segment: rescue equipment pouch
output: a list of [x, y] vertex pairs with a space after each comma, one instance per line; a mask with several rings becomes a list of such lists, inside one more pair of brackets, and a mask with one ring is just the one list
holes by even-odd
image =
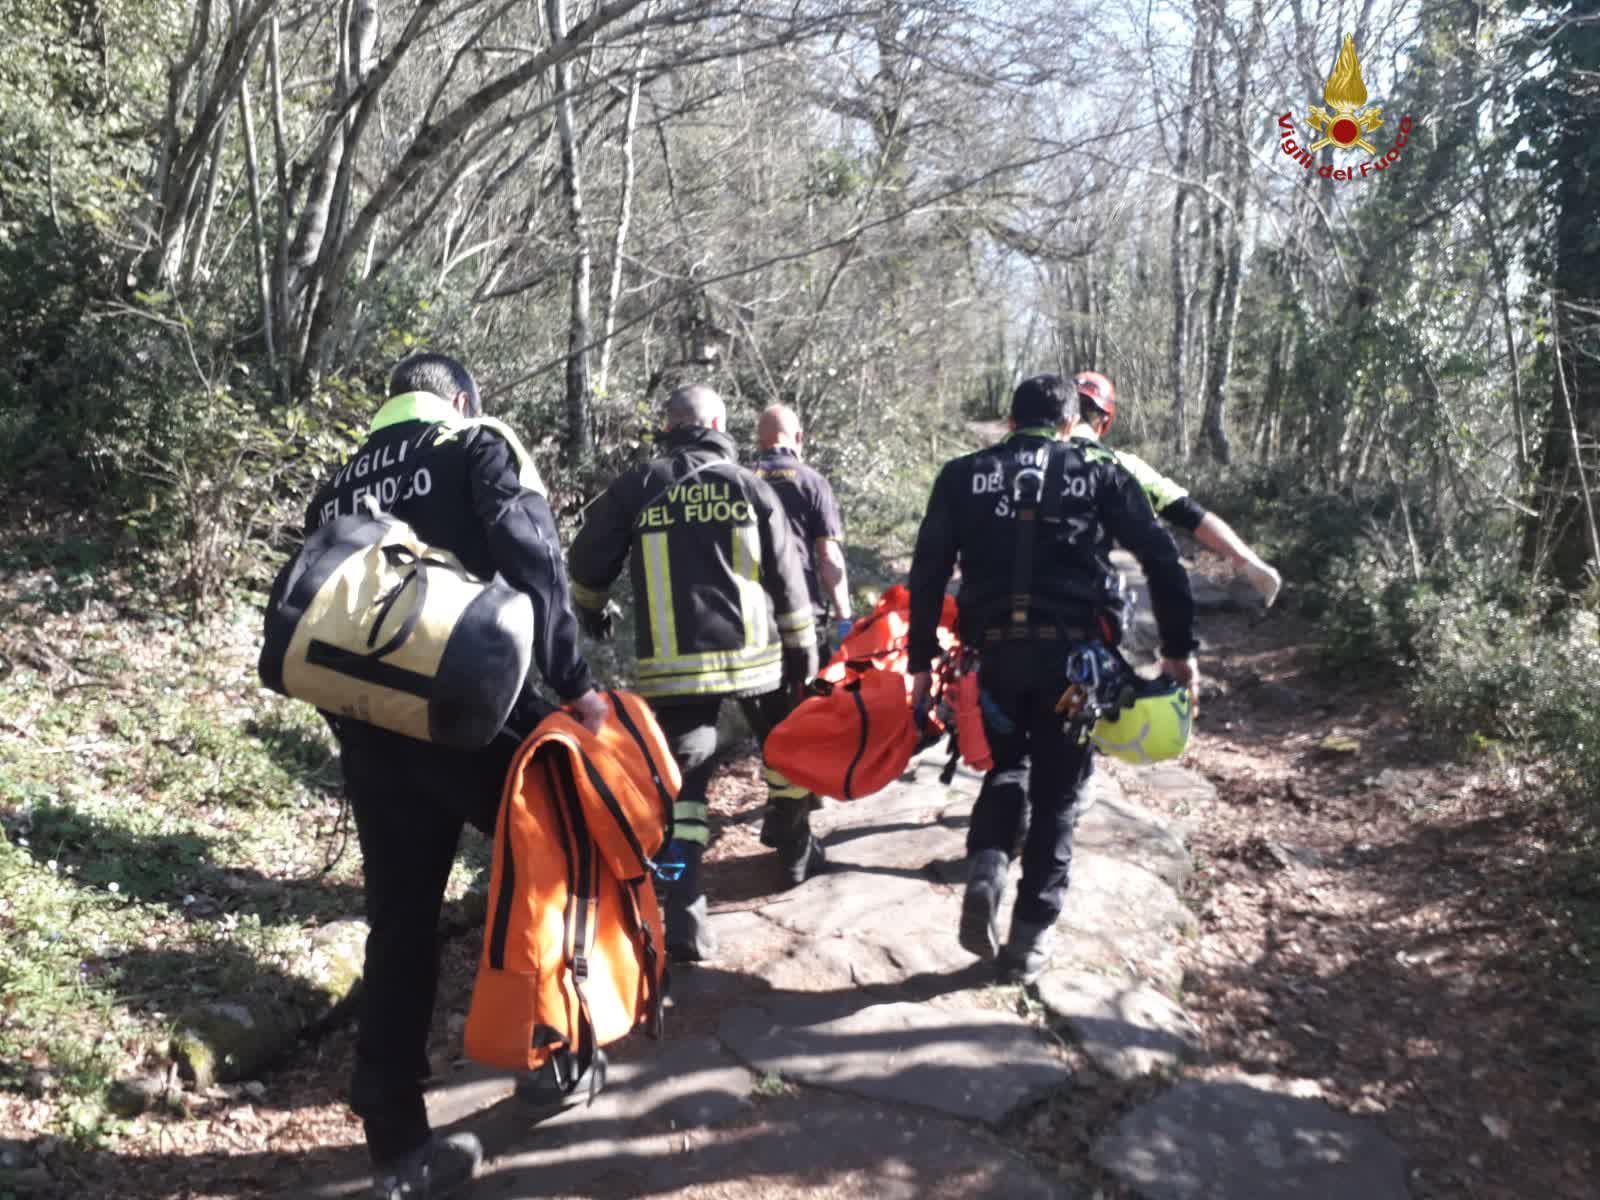
[[977, 771], [987, 771], [993, 767], [993, 759], [982, 718], [982, 701], [976, 665], [960, 673], [954, 685], [955, 697], [955, 725], [957, 744], [956, 749], [960, 759]]
[[469, 574], [454, 555], [421, 542], [405, 521], [375, 510], [338, 518], [315, 531], [275, 579], [268, 602], [258, 672], [263, 686], [332, 713], [436, 744], [463, 749], [483, 748], [497, 735], [519, 696], [531, 662], [534, 619], [531, 599], [499, 578], [483, 581]]
[[598, 736], [561, 710], [545, 718], [518, 750], [508, 774], [496, 831], [488, 920], [465, 1032], [465, 1054], [482, 1064], [518, 1071], [535, 1070], [554, 1057], [557, 1084], [569, 1092], [586, 1075], [595, 1087], [603, 1072], [592, 1070], [600, 1048], [640, 1027], [659, 1037], [662, 1016], [663, 924], [652, 880], [656, 856], [671, 838], [671, 813], [682, 780], [659, 727], [645, 702], [632, 692], [607, 692], [612, 713]]
[[766, 764], [792, 784], [822, 796], [848, 800], [875, 793], [898, 777], [907, 767], [919, 741], [904, 674], [858, 661], [830, 665], [827, 674], [809, 683], [806, 696], [769, 734], [762, 747]]

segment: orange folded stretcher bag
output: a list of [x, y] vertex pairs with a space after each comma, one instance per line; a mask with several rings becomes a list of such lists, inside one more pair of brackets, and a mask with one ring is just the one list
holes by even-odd
[[[870, 664], [875, 667], [904, 676], [908, 692], [911, 684], [907, 671], [910, 618], [910, 594], [906, 584], [896, 584], [884, 591], [870, 614], [857, 622], [822, 672], [824, 678], [842, 681], [845, 664]], [[939, 623], [938, 636], [941, 652], [960, 646], [956, 634], [958, 610], [955, 597], [945, 595]]]
[[652, 879], [655, 857], [670, 838], [671, 812], [682, 780], [649, 706], [632, 692], [608, 692], [612, 712], [598, 737], [560, 710], [544, 719], [518, 750], [508, 774], [496, 831], [487, 925], [465, 1033], [466, 1055], [486, 1065], [521, 1071], [535, 1069], [559, 1055], [557, 1077], [569, 1091], [596, 1060], [599, 1048], [644, 1025], [653, 1037], [660, 1034], [664, 932]]
[[848, 800], [874, 793], [896, 779], [906, 768], [919, 742], [903, 674], [893, 671], [830, 666], [828, 675], [811, 682], [808, 696], [770, 732], [763, 746], [764, 761], [791, 783], [822, 796]]

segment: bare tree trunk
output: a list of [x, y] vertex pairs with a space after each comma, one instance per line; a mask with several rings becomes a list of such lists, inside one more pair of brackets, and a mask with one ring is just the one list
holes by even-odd
[[[572, 244], [572, 267], [565, 386], [567, 422], [564, 451], [569, 460], [580, 460], [589, 456], [593, 447], [587, 348], [591, 340], [591, 257], [587, 225], [583, 208], [580, 154], [569, 87], [571, 74], [565, 61], [555, 65], [553, 75], [557, 98], [557, 125], [561, 157], [561, 178], [567, 206], [568, 231]], [[546, 0], [545, 7], [552, 41], [558, 42], [566, 38], [565, 0]]]
[[[1208, 360], [1205, 406], [1201, 432], [1216, 462], [1228, 464], [1233, 456], [1224, 423], [1241, 295], [1242, 261], [1245, 232], [1244, 220], [1250, 164], [1247, 145], [1242, 137], [1233, 142], [1229, 171], [1232, 176], [1231, 211], [1226, 216], [1226, 251], [1218, 255], [1221, 268], [1220, 295], [1214, 298], [1216, 318]], [[1229, 35], [1235, 50], [1237, 71], [1233, 96], [1235, 112], [1245, 112], [1250, 75], [1265, 32], [1264, 0], [1254, 0], [1250, 29], [1242, 45], [1230, 26]]]
[[639, 80], [645, 44], [641, 42], [629, 79], [629, 88], [621, 146], [623, 169], [618, 206], [617, 223], [613, 242], [595, 390], [601, 396], [607, 394], [616, 318], [622, 287], [624, 250], [631, 220], [635, 173], [634, 142], [641, 89]]
[[243, 146], [246, 160], [246, 179], [252, 226], [255, 270], [265, 349], [277, 399], [281, 401], [284, 397], [276, 392], [281, 382], [275, 325], [276, 315], [273, 300], [272, 268], [263, 213], [260, 167], [252, 102], [247, 78], [241, 78], [240, 89]]
[[[197, 215], [196, 197], [203, 178], [210, 172], [219, 133], [237, 96], [239, 79], [246, 73], [266, 27], [266, 18], [278, 0], [256, 0], [236, 13], [213, 68], [205, 65], [210, 42], [211, 1], [203, 0], [198, 9], [191, 44], [184, 56], [169, 69], [168, 109], [163, 122], [163, 144], [155, 189], [160, 196], [157, 246], [154, 258], [155, 279], [163, 283], [181, 283], [186, 246], [193, 235], [192, 222]], [[195, 117], [186, 134], [179, 127], [191, 83], [196, 85]]]
[[183, 267], [180, 278], [182, 287], [187, 290], [201, 272], [216, 206], [218, 184], [223, 160], [223, 148], [229, 133], [232, 112], [229, 108], [218, 126], [208, 158], [205, 182], [193, 211], [186, 223], [192, 227], [193, 232], [185, 239]]
[[1173, 321], [1169, 352], [1169, 383], [1173, 399], [1175, 451], [1180, 458], [1187, 458], [1189, 450], [1187, 391], [1187, 359], [1190, 313], [1190, 284], [1185, 265], [1185, 211], [1191, 190], [1187, 182], [1191, 158], [1190, 140], [1196, 106], [1203, 79], [1206, 36], [1203, 31], [1207, 20], [1202, 8], [1197, 8], [1197, 25], [1194, 45], [1192, 49], [1189, 88], [1182, 105], [1178, 131], [1178, 149], [1174, 170], [1178, 183], [1173, 205], [1170, 239], [1170, 267], [1173, 298]]
[[[269, 23], [267, 49], [267, 71], [273, 134], [275, 186], [278, 216], [271, 263], [271, 309], [267, 324], [274, 332], [280, 352], [287, 353], [293, 327], [289, 288], [289, 231], [291, 227], [291, 193], [288, 145], [285, 126], [279, 18], [275, 14]], [[288, 361], [281, 358], [275, 368], [274, 393], [281, 404], [289, 399], [291, 382]]]
[[168, 91], [166, 109], [161, 125], [161, 146], [154, 188], [157, 200], [156, 222], [159, 244], [154, 274], [156, 282], [164, 282], [176, 276], [182, 236], [182, 216], [188, 207], [177, 208], [193, 181], [184, 178], [179, 164], [185, 141], [180, 125], [190, 89], [210, 45], [211, 0], [199, 0], [190, 42], [184, 54], [168, 68]]
[[[554, 37], [550, 45], [488, 81], [416, 131], [411, 142], [376, 183], [345, 231], [325, 244], [316, 267], [318, 290], [316, 302], [305, 321], [306, 341], [296, 372], [295, 391], [303, 395], [315, 387], [337, 342], [335, 336], [347, 273], [374, 225], [429, 165], [460, 141], [485, 113], [544, 73], [574, 56], [599, 30], [621, 19], [646, 0], [612, 0], [600, 5], [562, 37]], [[409, 25], [365, 81], [352, 135], [355, 140], [373, 112], [375, 98], [423, 30], [426, 15], [437, 5], [424, 0], [412, 14]]]

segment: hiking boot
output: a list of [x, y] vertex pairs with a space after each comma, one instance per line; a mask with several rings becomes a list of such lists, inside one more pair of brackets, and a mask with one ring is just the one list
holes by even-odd
[[1008, 859], [1002, 850], [985, 850], [972, 855], [968, 861], [969, 877], [962, 905], [958, 936], [961, 947], [982, 959], [993, 960], [1000, 949], [999, 908], [1004, 889]]
[[826, 865], [826, 855], [822, 843], [806, 828], [798, 838], [777, 850], [783, 877], [783, 884], [786, 889], [795, 887], [824, 870]]
[[1013, 917], [1009, 938], [999, 956], [999, 965], [1002, 981], [1032, 985], [1048, 967], [1053, 954], [1055, 938], [1055, 921], [1040, 923], [1022, 921]]
[[[811, 793], [798, 796], [770, 795], [764, 813], [759, 838], [762, 845], [781, 851], [809, 831], [810, 813], [820, 807], [820, 802]], [[768, 779], [769, 790], [774, 782]]]
[[684, 891], [675, 890], [668, 906], [666, 944], [669, 962], [684, 963], [704, 962], [715, 957], [719, 950], [719, 942], [710, 924], [707, 898], [702, 894], [686, 901]]
[[604, 1052], [597, 1049], [593, 1061], [588, 1068], [579, 1071], [573, 1056], [566, 1051], [556, 1051], [536, 1070], [519, 1074], [515, 1086], [515, 1096], [522, 1103], [541, 1108], [560, 1108], [593, 1099], [606, 1085], [607, 1062]]
[[432, 1136], [418, 1149], [376, 1170], [370, 1195], [373, 1200], [431, 1200], [452, 1195], [472, 1180], [484, 1155], [479, 1139], [469, 1133], [458, 1133], [442, 1139]]
[[719, 949], [718, 941], [710, 925], [708, 903], [703, 891], [701, 879], [701, 861], [705, 848], [701, 844], [675, 841], [669, 847], [666, 861], [681, 861], [684, 865], [681, 876], [668, 886], [666, 910], [666, 947], [670, 962], [701, 962], [714, 957]]

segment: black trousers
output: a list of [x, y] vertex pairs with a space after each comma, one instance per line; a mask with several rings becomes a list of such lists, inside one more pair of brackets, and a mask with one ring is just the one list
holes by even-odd
[[[652, 708], [683, 778], [675, 809], [675, 838], [704, 846], [709, 836], [706, 802], [707, 785], [716, 768], [717, 726], [724, 697], [709, 697], [683, 701], [652, 701]], [[792, 707], [792, 697], [787, 688], [739, 700], [743, 713], [760, 743]]]
[[368, 727], [347, 725], [341, 735], [342, 765], [363, 857], [365, 909], [369, 925], [354, 1072], [351, 1087], [350, 1108], [363, 1119], [371, 1161], [383, 1166], [423, 1144], [430, 1135], [421, 1086], [429, 1074], [427, 1042], [438, 982], [439, 922], [445, 888], [463, 826], [469, 822], [493, 836], [504, 779], [518, 742], [504, 735], [483, 751], [468, 753], [442, 749]]
[[1033, 923], [1052, 923], [1059, 915], [1069, 880], [1075, 808], [1087, 789], [1092, 771], [1092, 747], [1070, 741], [1053, 707], [1065, 688], [1066, 645], [1042, 641], [1002, 642], [984, 651], [979, 670], [980, 687], [985, 696], [984, 724], [994, 764], [985, 777], [971, 816], [967, 845], [969, 855], [986, 850], [1000, 850], [1010, 857], [1023, 821], [1027, 818], [1027, 833], [1022, 852], [1022, 873], [1013, 919]]

